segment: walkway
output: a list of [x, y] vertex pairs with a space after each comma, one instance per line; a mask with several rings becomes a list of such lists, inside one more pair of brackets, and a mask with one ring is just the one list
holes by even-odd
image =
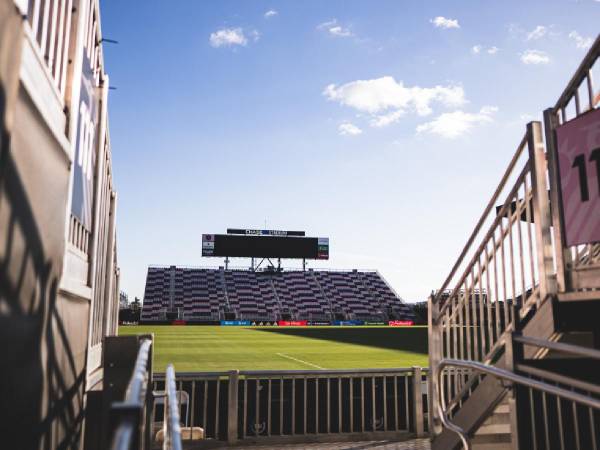
[[429, 439], [415, 439], [410, 441], [398, 442], [394, 442], [387, 440], [351, 442], [335, 443], [318, 443], [296, 444], [260, 445], [227, 447], [223, 449], [238, 450], [430, 450], [430, 443]]

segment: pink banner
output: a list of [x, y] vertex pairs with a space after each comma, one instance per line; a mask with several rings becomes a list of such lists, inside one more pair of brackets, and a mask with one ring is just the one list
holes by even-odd
[[566, 245], [570, 246], [600, 241], [600, 110], [594, 110], [578, 117], [557, 128], [556, 132], [558, 148], [558, 158]]
[[300, 321], [278, 321], [278, 325], [281, 326], [307, 326], [307, 322], [306, 320], [302, 320]]
[[414, 325], [413, 321], [408, 321], [396, 320], [392, 320], [394, 321], [389, 321], [388, 324], [390, 326], [398, 327], [399, 326], [410, 326]]

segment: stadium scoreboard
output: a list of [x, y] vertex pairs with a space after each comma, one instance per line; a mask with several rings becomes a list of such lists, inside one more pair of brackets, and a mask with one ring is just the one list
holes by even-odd
[[226, 234], [202, 234], [202, 257], [247, 257], [270, 258], [306, 259], [329, 260], [329, 238], [315, 237], [306, 237], [304, 232], [298, 231], [263, 230], [228, 229]]

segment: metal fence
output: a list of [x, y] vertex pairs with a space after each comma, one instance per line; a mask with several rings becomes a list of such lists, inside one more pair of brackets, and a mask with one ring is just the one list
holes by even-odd
[[[429, 372], [419, 367], [401, 369], [391, 369], [295, 371], [247, 371], [178, 373], [177, 380], [181, 411], [181, 423], [187, 427], [203, 427], [206, 438], [232, 442], [237, 440], [286, 439], [301, 439], [310, 436], [333, 434], [381, 435], [406, 434], [421, 436], [428, 430], [427, 384]], [[154, 390], [161, 390], [164, 386], [164, 374], [154, 374]]]
[[[522, 400], [519, 402], [518, 419], [524, 426], [512, 430], [514, 442], [521, 448], [548, 450], [553, 448], [582, 450], [584, 449], [597, 450], [600, 442], [600, 389], [597, 384], [523, 363], [516, 365], [515, 370], [508, 370], [472, 361], [445, 359], [436, 367], [433, 376], [440, 387], [440, 392], [436, 402], [439, 416], [445, 426], [460, 436], [464, 450], [469, 450], [473, 447], [468, 433], [449, 419], [451, 406], [447, 402], [443, 375], [450, 368], [476, 373], [480, 376], [491, 376], [501, 380], [507, 389], [514, 387], [514, 395]], [[514, 346], [529, 346], [546, 349], [592, 360], [600, 360], [600, 351], [597, 350], [521, 336], [504, 337], [502, 344], [508, 346], [511, 353]]]

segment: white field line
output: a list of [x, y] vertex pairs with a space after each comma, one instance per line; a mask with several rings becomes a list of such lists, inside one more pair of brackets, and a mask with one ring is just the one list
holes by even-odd
[[296, 361], [297, 362], [310, 366], [311, 366], [320, 370], [326, 370], [326, 369], [322, 367], [312, 363], [287, 355], [283, 353], [275, 353], [279, 356]]

